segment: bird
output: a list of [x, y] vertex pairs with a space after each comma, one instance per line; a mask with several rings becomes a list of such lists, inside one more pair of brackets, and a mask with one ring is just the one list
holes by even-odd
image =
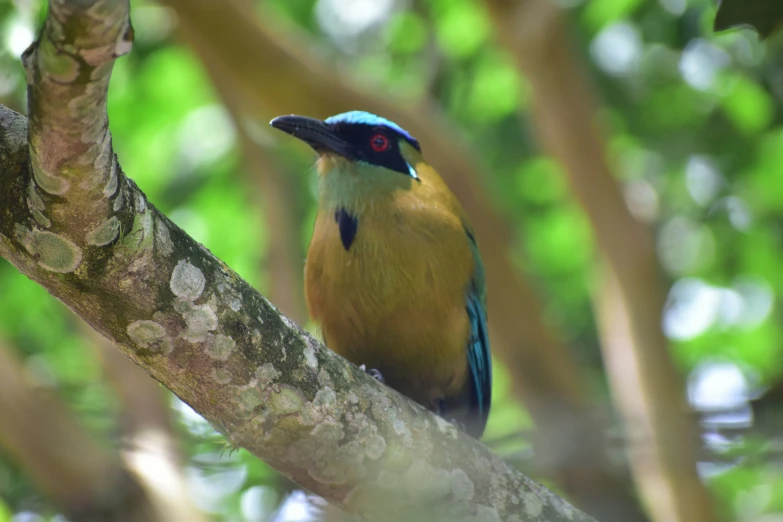
[[462, 206], [435, 169], [424, 160], [419, 141], [396, 123], [368, 112], [352, 111], [321, 119], [289, 114], [272, 119], [269, 125], [308, 144], [317, 154], [318, 210], [305, 264], [305, 297], [310, 316], [322, 334], [325, 345], [391, 387], [456, 425], [476, 439], [482, 438], [491, 404], [492, 367], [487, 327], [485, 274], [475, 235]]

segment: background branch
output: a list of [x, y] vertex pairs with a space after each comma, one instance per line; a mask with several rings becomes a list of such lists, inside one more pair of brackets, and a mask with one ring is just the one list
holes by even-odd
[[26, 378], [27, 373], [22, 364], [4, 341], [0, 341], [0, 419], [0, 447], [15, 459], [29, 476], [62, 510], [71, 520], [88, 521], [137, 522], [162, 520], [136, 479], [122, 464], [118, 456], [73, 420], [71, 414], [52, 392], [33, 386]]
[[84, 331], [84, 339], [90, 344], [102, 366], [104, 376], [116, 394], [120, 407], [119, 413], [122, 442], [121, 457], [125, 465], [133, 474], [155, 511], [155, 520], [162, 522], [207, 522], [206, 516], [194, 506], [190, 499], [183, 470], [183, 460], [173, 424], [172, 413], [169, 405], [171, 397], [161, 386], [123, 354], [83, 322], [79, 321]]
[[249, 106], [241, 84], [222, 58], [201, 36], [192, 32], [185, 26], [179, 31], [198, 53], [221, 100], [230, 114], [237, 129], [248, 180], [255, 190], [255, 199], [261, 203], [264, 211], [264, 223], [269, 245], [265, 262], [268, 273], [268, 294], [271, 301], [287, 316], [299, 324], [307, 324], [308, 314], [304, 300], [303, 276], [305, 255], [302, 245], [302, 218], [293, 194], [298, 185], [295, 174], [283, 172], [270, 155], [268, 149], [269, 140], [264, 144], [258, 135], [266, 132], [265, 123], [247, 111]]

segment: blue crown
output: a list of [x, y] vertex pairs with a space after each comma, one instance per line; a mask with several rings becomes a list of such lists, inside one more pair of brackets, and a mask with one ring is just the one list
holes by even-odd
[[368, 112], [355, 110], [335, 115], [323, 120], [327, 125], [338, 124], [360, 124], [374, 126], [384, 126], [391, 129], [400, 135], [410, 143], [418, 150], [420, 150], [419, 142], [409, 133], [404, 129], [395, 123], [389, 120]]

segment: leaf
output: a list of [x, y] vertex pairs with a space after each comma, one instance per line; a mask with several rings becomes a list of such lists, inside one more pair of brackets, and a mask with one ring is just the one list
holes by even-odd
[[763, 39], [783, 27], [783, 3], [779, 0], [719, 0], [719, 5], [714, 24], [714, 31], [720, 31], [740, 26], [753, 26]]

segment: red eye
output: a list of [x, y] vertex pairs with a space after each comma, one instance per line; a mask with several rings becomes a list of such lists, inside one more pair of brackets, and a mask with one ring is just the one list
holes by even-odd
[[370, 145], [373, 150], [377, 152], [383, 152], [389, 148], [389, 141], [387, 137], [382, 134], [377, 134], [372, 137], [370, 141]]

